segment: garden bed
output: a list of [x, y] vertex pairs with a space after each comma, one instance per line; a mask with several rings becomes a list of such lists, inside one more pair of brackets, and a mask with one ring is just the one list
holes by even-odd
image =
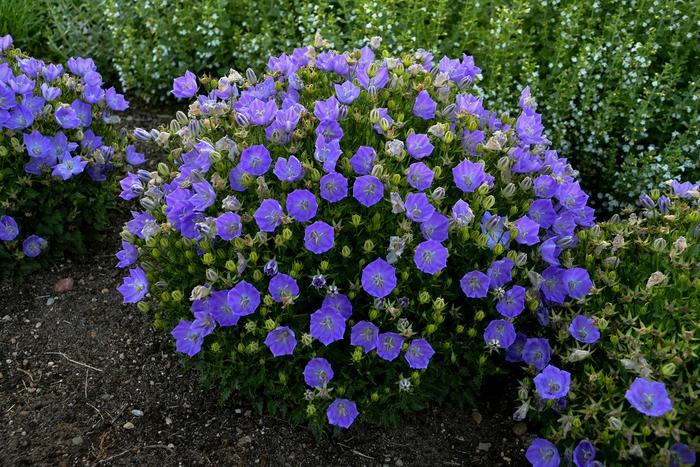
[[[0, 460], [7, 465], [52, 464], [127, 464], [330, 465], [525, 465], [523, 454], [529, 443], [529, 434], [516, 435], [523, 427], [510, 420], [513, 383], [507, 379], [490, 381], [482, 394], [488, 395], [475, 409], [447, 406], [431, 408], [424, 414], [408, 418], [397, 428], [382, 428], [361, 424], [335, 438], [316, 441], [305, 428], [292, 426], [280, 419], [257, 415], [248, 404], [234, 399], [221, 407], [216, 394], [202, 390], [193, 371], [180, 369], [181, 359], [175, 353], [169, 336], [152, 329], [150, 317], [123, 303], [114, 288], [121, 282], [120, 272], [113, 267], [116, 231], [109, 242], [94, 249], [90, 257], [81, 261], [66, 261], [26, 279], [4, 279], [0, 284], [2, 337], [0, 341], [0, 410], [2, 414]], [[72, 291], [54, 293], [54, 283], [70, 276], [75, 281]], [[143, 411], [143, 416], [135, 416], [133, 411]]]

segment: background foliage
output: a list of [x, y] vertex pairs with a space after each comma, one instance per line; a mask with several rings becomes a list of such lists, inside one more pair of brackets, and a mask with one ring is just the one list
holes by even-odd
[[124, 0], [32, 0], [28, 2], [0, 0], [0, 34], [10, 31], [31, 53], [64, 59], [66, 55], [90, 54], [103, 70], [110, 63], [126, 91], [147, 101], [167, 100], [171, 79], [188, 69], [198, 74], [209, 71], [219, 77], [231, 67], [251, 66], [260, 72], [266, 57], [311, 42], [318, 31], [336, 48], [362, 47], [372, 35], [381, 35], [390, 51], [422, 47], [436, 54], [460, 55], [463, 51], [478, 58], [478, 65], [485, 71], [481, 85], [488, 105], [499, 111], [513, 109], [508, 97], [528, 83], [540, 101], [552, 142], [582, 173], [583, 182], [598, 206], [611, 210], [672, 177], [700, 180], [700, 42], [698, 38], [700, 3], [691, 1], [652, 0], [594, 1], [569, 0], [539, 1], [526, 0], [492, 1], [435, 0], [428, 6], [422, 0], [346, 0], [298, 1], [204, 0], [198, 3], [181, 0], [150, 0], [135, 2]]

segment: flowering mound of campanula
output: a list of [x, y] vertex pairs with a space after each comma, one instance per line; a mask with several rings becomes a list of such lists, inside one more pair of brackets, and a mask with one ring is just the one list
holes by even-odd
[[198, 78], [190, 72], [174, 80], [173, 96], [191, 100], [188, 113], [179, 112], [168, 128], [136, 134], [167, 151], [168, 161], [147, 177], [128, 177], [123, 183], [124, 193], [140, 200], [122, 234], [124, 244], [117, 256], [126, 276], [119, 289], [127, 303], [137, 303], [146, 312], [154, 301], [157, 325], [171, 332], [177, 350], [193, 359], [207, 384], [219, 386], [225, 396], [236, 390], [267, 409], [320, 428], [329, 424], [346, 429], [357, 420], [393, 421], [397, 413], [419, 409], [432, 400], [469, 393], [488, 369], [485, 350], [505, 352], [515, 342], [520, 314], [531, 315], [586, 296], [592, 285], [587, 272], [571, 262], [579, 229], [593, 225], [593, 213], [570, 165], [549, 147], [534, 98], [524, 89], [516, 118], [501, 117], [487, 110], [470, 85], [481, 75], [472, 57], [435, 59], [422, 49], [393, 59], [367, 47], [349, 52], [321, 51], [307, 47], [270, 59], [264, 76], [232, 71], [221, 79]]
[[[528, 416], [539, 420], [543, 437], [534, 440], [526, 456], [535, 465], [556, 465], [554, 459], [572, 458], [576, 466], [585, 467], [598, 460], [610, 465], [695, 465], [697, 448], [700, 444], [698, 390], [700, 386], [700, 327], [700, 192], [697, 185], [673, 180], [664, 191], [656, 190], [640, 197], [641, 211], [625, 213], [624, 220], [617, 216], [582, 233], [575, 257], [590, 270], [596, 287], [586, 299], [575, 306], [565, 306], [534, 323], [529, 332], [517, 332], [514, 345], [506, 352], [506, 360], [526, 366], [532, 377], [521, 382], [515, 419], [521, 420]], [[551, 362], [556, 360], [561, 369], [555, 370]]]
[[[106, 207], [112, 198], [112, 190], [116, 182], [115, 169], [124, 165], [124, 139], [119, 137], [114, 127], [119, 121], [117, 114], [128, 107], [127, 101], [111, 87], [106, 89], [92, 59], [71, 58], [66, 65], [47, 63], [25, 55], [14, 46], [10, 35], [0, 38], [0, 264], [14, 264], [27, 258], [35, 258], [47, 249], [55, 256], [67, 251], [81, 251], [91, 234], [107, 226]], [[144, 159], [131, 146], [126, 151], [126, 160], [132, 164], [140, 164]]]

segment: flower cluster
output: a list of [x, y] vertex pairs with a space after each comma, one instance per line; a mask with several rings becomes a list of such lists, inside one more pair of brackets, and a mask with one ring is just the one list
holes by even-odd
[[[574, 307], [565, 306], [550, 315], [538, 333], [549, 338], [530, 338], [518, 336], [520, 343], [507, 357], [510, 362], [523, 361], [534, 375], [556, 353], [567, 370], [555, 370], [548, 366], [530, 381], [522, 381], [516, 418], [521, 420], [529, 413], [541, 420], [547, 439], [536, 438], [526, 456], [535, 465], [557, 465], [560, 455], [555, 444], [561, 445], [577, 466], [588, 466], [596, 459], [614, 463], [656, 463], [660, 465], [694, 465], [698, 442], [696, 389], [700, 383], [700, 373], [697, 364], [700, 311], [700, 191], [698, 185], [672, 180], [663, 194], [658, 190], [639, 196], [640, 212], [628, 211], [625, 221], [618, 216], [583, 233], [576, 257], [593, 273], [597, 289]], [[567, 400], [559, 399], [568, 392]]]
[[[65, 65], [47, 63], [25, 55], [12, 46], [13, 39], [9, 35], [0, 37], [0, 173], [3, 181], [0, 188], [0, 259], [18, 259], [37, 256], [52, 242], [71, 242], [71, 236], [79, 235], [81, 216], [87, 216], [86, 223], [90, 223], [101, 210], [111, 188], [112, 172], [115, 164], [122, 165], [122, 142], [111, 127], [120, 120], [115, 114], [128, 108], [127, 101], [111, 87], [106, 89], [92, 59], [71, 58]], [[143, 156], [130, 147], [126, 150], [128, 163], [143, 163]], [[80, 239], [72, 238], [80, 247]], [[85, 180], [96, 182], [93, 186]]]
[[[393, 58], [375, 54], [376, 44], [346, 53], [307, 47], [269, 59], [267, 73], [259, 78], [252, 70], [199, 80], [190, 72], [174, 80], [172, 94], [192, 100], [188, 114], [179, 112], [168, 128], [137, 133], [167, 153], [168, 160], [151, 173], [125, 179], [127, 195], [141, 202], [123, 231], [124, 249], [118, 253], [119, 267], [130, 268], [120, 291], [126, 301], [148, 311], [147, 295], [157, 301], [156, 325], [171, 329], [177, 350], [195, 357], [206, 381], [217, 382], [226, 394], [235, 388], [314, 426], [350, 426], [358, 415], [380, 419], [389, 413], [420, 408], [424, 402], [449, 392], [464, 394], [487, 370], [483, 349], [507, 349], [508, 356], [519, 334], [514, 326], [520, 315], [546, 314], [557, 307], [586, 296], [593, 286], [586, 270], [573, 264], [572, 251], [578, 244], [578, 230], [594, 225], [593, 213], [569, 163], [551, 149], [529, 88], [523, 91], [517, 118], [501, 117], [487, 109], [471, 87], [480, 72], [471, 56], [435, 59], [423, 50]], [[544, 338], [526, 342], [528, 359], [542, 370], [536, 381], [550, 399], [565, 400], [570, 376], [549, 363], [549, 345]], [[577, 321], [581, 334], [589, 327]]]

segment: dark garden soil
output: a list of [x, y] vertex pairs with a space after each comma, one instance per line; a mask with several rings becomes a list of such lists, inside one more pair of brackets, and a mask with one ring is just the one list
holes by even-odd
[[[121, 281], [121, 274], [113, 265], [123, 213], [115, 213], [115, 231], [102, 245], [94, 245], [90, 257], [65, 261], [28, 277], [0, 279], [0, 465], [296, 465], [524, 465], [524, 450], [532, 437], [522, 424], [511, 421], [514, 386], [508, 379], [489, 380], [478, 408], [442, 406], [405, 419], [400, 427], [386, 428], [357, 423], [342, 435], [317, 441], [305, 428], [292, 426], [280, 419], [256, 414], [246, 402], [234, 399], [221, 406], [216, 393], [201, 390], [195, 373], [183, 367], [167, 334], [153, 329], [149, 317], [132, 306], [123, 305], [115, 288]], [[54, 285], [63, 278], [73, 278], [74, 284], [70, 291], [54, 292]], [[134, 112], [129, 124], [149, 128], [149, 118]], [[163, 113], [158, 121], [167, 121], [173, 113]]]

